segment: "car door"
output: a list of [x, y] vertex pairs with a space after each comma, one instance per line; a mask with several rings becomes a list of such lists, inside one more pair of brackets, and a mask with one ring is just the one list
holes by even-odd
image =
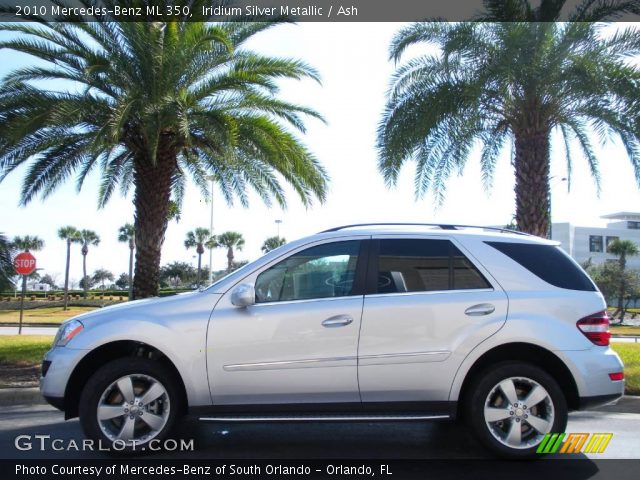
[[372, 240], [370, 273], [364, 304], [359, 351], [359, 385], [363, 402], [393, 401], [404, 402], [448, 402], [450, 388], [456, 371], [469, 351], [500, 328], [506, 320], [508, 300], [505, 293], [483, 268], [472, 260], [454, 240], [440, 236], [431, 238], [393, 237], [381, 236]]
[[214, 405], [347, 402], [360, 402], [357, 375], [357, 348], [363, 302], [366, 237], [358, 236], [332, 241], [325, 241], [301, 248], [284, 258], [277, 260], [246, 277], [241, 283], [255, 285], [256, 304], [240, 308], [231, 303], [233, 288], [223, 296], [213, 312], [208, 333], [208, 373]]

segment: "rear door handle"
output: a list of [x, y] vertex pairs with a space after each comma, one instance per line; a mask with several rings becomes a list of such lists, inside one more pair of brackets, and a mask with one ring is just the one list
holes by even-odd
[[469, 307], [465, 310], [465, 314], [469, 316], [481, 316], [490, 314], [495, 311], [495, 306], [487, 303], [482, 303], [484, 304], [479, 304]]
[[338, 315], [327, 318], [323, 321], [322, 325], [327, 328], [333, 328], [345, 326], [350, 324], [353, 322], [353, 318], [348, 315]]

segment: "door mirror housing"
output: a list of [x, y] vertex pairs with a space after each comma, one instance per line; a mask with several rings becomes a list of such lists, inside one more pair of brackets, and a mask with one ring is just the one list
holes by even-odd
[[241, 307], [245, 307], [250, 306], [255, 304], [255, 289], [253, 285], [249, 284], [240, 284], [232, 290], [231, 298], [231, 302], [234, 306]]

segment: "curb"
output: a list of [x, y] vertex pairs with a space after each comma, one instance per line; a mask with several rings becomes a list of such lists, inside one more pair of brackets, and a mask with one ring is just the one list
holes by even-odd
[[35, 387], [27, 388], [12, 388], [0, 389], [0, 406], [32, 405], [43, 404], [47, 403], [40, 393], [39, 388]]
[[614, 404], [606, 405], [598, 408], [593, 411], [617, 413], [629, 413], [640, 414], [640, 396], [635, 396], [625, 395]]

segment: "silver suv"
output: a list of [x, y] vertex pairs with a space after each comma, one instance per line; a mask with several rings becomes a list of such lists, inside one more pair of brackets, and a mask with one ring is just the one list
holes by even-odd
[[167, 298], [141, 300], [80, 315], [62, 325], [42, 365], [41, 392], [50, 403], [64, 411], [66, 418], [79, 416], [86, 435], [97, 441], [131, 447], [167, 437], [181, 415], [194, 414], [204, 421], [451, 420], [463, 416], [482, 443], [502, 456], [531, 457], [547, 432], [564, 432], [568, 411], [612, 402], [624, 394], [623, 364], [609, 345], [609, 325], [604, 298], [586, 274], [555, 242], [498, 229], [452, 225], [377, 224], [338, 227], [282, 246], [200, 291]]

